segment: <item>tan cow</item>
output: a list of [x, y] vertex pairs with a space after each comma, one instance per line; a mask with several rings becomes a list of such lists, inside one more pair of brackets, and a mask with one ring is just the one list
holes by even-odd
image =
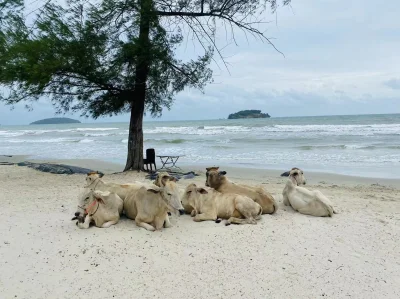
[[110, 183], [112, 182], [105, 183], [102, 179], [102, 175], [98, 173], [92, 172], [93, 173], [88, 173], [86, 179], [86, 184], [85, 188], [87, 188], [93, 190], [108, 191], [112, 193], [116, 193], [119, 196], [124, 200], [130, 188], [138, 189], [144, 185], [146, 184], [141, 182], [136, 182], [128, 184], [124, 184]]
[[283, 197], [283, 201], [284, 205], [289, 206], [300, 213], [313, 216], [321, 217], [325, 217], [327, 216], [332, 217], [334, 213], [337, 213], [329, 199], [325, 196], [318, 190], [313, 190], [311, 191], [299, 185], [306, 185], [306, 180], [304, 174], [302, 170], [298, 168], [292, 168], [289, 173], [289, 178], [286, 184], [282, 193]]
[[160, 187], [152, 185], [142, 187], [137, 191], [133, 191], [128, 194], [124, 202], [124, 208], [125, 214], [129, 219], [134, 219], [137, 225], [151, 231], [160, 230], [163, 226], [167, 228], [172, 226], [169, 220], [168, 211], [179, 211], [180, 215], [184, 213], [184, 211], [180, 200], [167, 191], [164, 187]]
[[103, 228], [107, 228], [114, 224], [118, 223], [123, 207], [123, 201], [117, 194], [106, 191], [95, 190], [95, 191], [90, 190], [81, 197], [78, 204], [78, 208], [82, 210], [84, 217], [80, 216], [76, 217], [78, 219], [77, 226], [82, 229], [86, 229], [89, 228], [90, 223], [94, 222], [97, 227]]
[[246, 196], [252, 199], [261, 206], [263, 210], [263, 214], [272, 214], [276, 212], [278, 208], [277, 204], [275, 200], [272, 195], [267, 192], [261, 187], [253, 187], [245, 185], [237, 184], [231, 182], [225, 177], [226, 171], [218, 171], [219, 167], [207, 168], [207, 180], [208, 186], [213, 188], [218, 191], [222, 193], [232, 193], [241, 195]]
[[186, 187], [184, 198], [193, 208], [191, 215], [196, 222], [209, 220], [213, 220], [220, 223], [220, 218], [227, 219], [226, 225], [230, 225], [231, 223], [238, 224], [257, 224], [256, 220], [261, 219], [262, 207], [257, 203], [248, 197], [236, 194], [227, 194], [221, 193], [211, 188], [198, 188], [195, 184], [191, 184]]

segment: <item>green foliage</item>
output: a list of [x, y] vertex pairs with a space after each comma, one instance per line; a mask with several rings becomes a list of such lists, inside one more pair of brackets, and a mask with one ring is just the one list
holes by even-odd
[[271, 116], [267, 113], [261, 113], [261, 110], [243, 110], [229, 115], [228, 118], [229, 119], [234, 119], [251, 118], [268, 118]]
[[12, 3], [0, 0], [0, 5], [7, 8], [7, 19], [0, 23], [0, 86], [7, 87], [7, 91], [0, 95], [0, 100], [12, 105], [22, 101], [26, 102], [35, 101], [44, 96], [48, 96], [59, 112], [80, 111], [85, 115], [94, 117], [129, 112], [135, 101], [135, 83], [136, 67], [143, 57], [149, 61], [150, 65], [145, 103], [145, 107], [153, 116], [160, 115], [163, 107], [170, 108], [174, 95], [187, 87], [202, 89], [207, 83], [212, 81], [212, 73], [208, 66], [211, 60], [213, 52], [211, 48], [206, 49], [205, 53], [196, 60], [184, 62], [175, 57], [174, 51], [184, 39], [181, 31], [169, 32], [161, 24], [158, 16], [154, 13], [144, 16], [150, 19], [150, 45], [138, 40], [138, 31], [141, 15], [138, 10], [136, 1], [104, 0], [94, 4], [78, 0], [70, 0], [65, 7], [54, 3], [47, 3], [34, 19], [34, 27], [28, 27], [22, 13], [23, 3], [16, 1]]

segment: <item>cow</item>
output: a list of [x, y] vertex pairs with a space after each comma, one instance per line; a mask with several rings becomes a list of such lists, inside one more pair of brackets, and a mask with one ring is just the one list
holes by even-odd
[[226, 171], [219, 171], [219, 169], [215, 167], [215, 168], [208, 170], [208, 175], [207, 180], [208, 186], [222, 193], [233, 193], [249, 197], [261, 206], [263, 210], [263, 214], [272, 214], [276, 212], [278, 208], [277, 204], [275, 200], [272, 195], [267, 192], [261, 187], [253, 187], [245, 185], [240, 184], [236, 184], [229, 181], [226, 176]]
[[151, 231], [161, 230], [163, 226], [167, 228], [172, 226], [169, 220], [168, 212], [178, 211], [180, 215], [184, 214], [184, 210], [179, 198], [170, 193], [165, 187], [159, 187], [155, 185], [149, 185], [147, 186], [143, 186], [137, 191], [134, 190], [129, 193], [125, 199], [124, 204], [124, 211], [126, 216], [131, 219], [134, 219], [137, 226], [144, 228]]
[[218, 223], [223, 219], [227, 219], [225, 225], [236, 224], [257, 224], [256, 220], [261, 219], [262, 211], [262, 207], [257, 203], [248, 197], [236, 194], [228, 194], [219, 192], [211, 188], [206, 188], [198, 187], [192, 183], [186, 187], [183, 199], [189, 203], [193, 208], [191, 215], [196, 222], [203, 221], [212, 220]]
[[304, 176], [304, 172], [298, 168], [292, 168], [289, 172], [288, 180], [284, 188], [282, 193], [283, 197], [283, 202], [285, 206], [290, 206], [296, 211], [302, 214], [320, 217], [332, 217], [334, 213], [337, 213], [329, 199], [325, 196], [318, 190], [312, 190], [312, 191], [300, 186], [306, 184], [306, 180]]
[[[145, 184], [140, 182], [136, 182], [129, 184], [125, 184], [107, 183], [102, 180], [103, 174], [96, 172], [89, 172], [85, 180], [86, 182], [85, 189], [85, 193], [89, 193], [96, 190], [102, 191], [106, 191], [117, 194], [122, 200], [124, 200], [128, 192], [132, 190], [137, 190]], [[75, 217], [83, 217], [83, 210], [78, 208], [78, 209], [75, 213]], [[81, 196], [84, 197], [84, 195]]]
[[97, 227], [103, 228], [107, 228], [114, 224], [118, 223], [123, 207], [123, 201], [116, 193], [112, 193], [108, 191], [92, 190], [88, 190], [81, 196], [78, 204], [78, 208], [82, 210], [83, 216], [77, 215], [73, 219], [78, 219], [77, 226], [82, 229], [86, 229], [89, 228], [90, 223], [94, 222]]

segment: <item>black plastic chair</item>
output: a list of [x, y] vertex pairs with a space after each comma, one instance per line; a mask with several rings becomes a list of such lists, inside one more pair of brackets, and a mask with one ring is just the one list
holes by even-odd
[[154, 164], [154, 171], [156, 171], [157, 170], [156, 165], [155, 158], [156, 158], [155, 154], [155, 150], [152, 148], [148, 148], [150, 149], [146, 149], [146, 157], [143, 161], [144, 165], [146, 165], [146, 168], [148, 172], [149, 170], [148, 165], [150, 165], [150, 170], [153, 171], [152, 168], [152, 164]]

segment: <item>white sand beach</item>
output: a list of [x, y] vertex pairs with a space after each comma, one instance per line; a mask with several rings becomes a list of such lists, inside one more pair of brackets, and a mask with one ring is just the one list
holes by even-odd
[[[280, 172], [245, 169], [226, 169], [231, 180], [242, 183], [259, 184], [278, 197], [279, 209], [275, 215], [264, 215], [258, 225], [236, 225], [226, 226], [212, 222], [194, 223], [189, 215], [171, 217], [174, 227], [158, 232], [150, 232], [136, 226], [134, 222], [123, 217], [119, 223], [107, 229], [92, 227], [86, 230], [79, 229], [71, 219], [76, 209], [77, 197], [84, 185], [84, 175], [58, 175], [39, 172], [25, 167], [0, 165], [0, 298], [238, 298], [400, 298], [400, 184], [398, 180], [372, 179], [323, 174], [305, 174], [308, 180], [307, 188], [317, 188], [330, 198], [340, 213], [331, 218], [320, 218], [302, 215], [283, 205], [281, 195], [286, 179], [279, 176]], [[127, 183], [136, 180], [145, 180], [144, 173], [123, 173], [103, 176], [104, 181]], [[177, 183], [183, 187], [192, 182], [204, 185], [205, 177], [204, 173], [193, 180], [181, 180]]]

